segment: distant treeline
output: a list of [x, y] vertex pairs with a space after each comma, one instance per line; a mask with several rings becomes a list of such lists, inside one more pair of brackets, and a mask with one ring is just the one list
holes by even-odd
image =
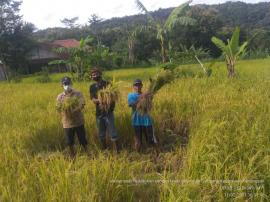
[[[270, 2], [254, 4], [249, 4], [241, 2], [226, 2], [228, 3], [215, 5], [194, 5], [188, 13], [189, 16], [197, 20], [197, 26], [177, 26], [170, 35], [170, 39], [174, 46], [172, 51], [183, 51], [183, 47], [188, 49], [193, 45], [196, 49], [201, 48], [208, 51], [212, 57], [216, 57], [220, 55], [219, 50], [215, 47], [211, 41], [211, 36], [216, 36], [225, 40], [229, 37], [236, 26], [241, 27], [241, 41], [249, 40], [249, 50], [253, 52], [260, 51], [268, 51], [270, 48]], [[148, 24], [148, 20], [144, 14], [118, 18], [114, 18], [107, 20], [102, 20], [96, 17], [91, 20], [91, 24], [69, 28], [51, 28], [44, 30], [37, 31], [34, 35], [35, 39], [39, 41], [51, 41], [57, 39], [75, 38], [77, 39], [84, 38], [89, 35], [93, 35], [98, 42], [110, 48], [110, 50], [118, 53], [126, 57], [128, 53], [128, 43], [129, 33], [136, 27]], [[147, 61], [151, 58], [158, 60], [160, 55], [160, 47], [159, 42], [156, 38], [156, 33], [150, 28], [142, 31], [136, 35], [136, 39], [134, 51], [136, 61]], [[174, 8], [168, 8], [166, 9], [160, 9], [152, 13], [153, 17], [163, 23]]]

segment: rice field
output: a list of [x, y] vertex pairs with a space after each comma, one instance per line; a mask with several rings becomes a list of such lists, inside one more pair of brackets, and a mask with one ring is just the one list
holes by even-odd
[[[150, 68], [126, 69], [105, 72], [105, 77], [114, 77], [118, 80], [123, 81], [120, 90], [121, 95], [115, 111], [117, 129], [121, 138], [122, 150], [118, 155], [111, 151], [100, 151], [95, 122], [95, 106], [91, 103], [88, 91], [90, 82], [75, 83], [74, 88], [83, 92], [86, 102], [85, 115], [87, 136], [89, 143], [90, 153], [86, 154], [77, 146], [77, 155], [75, 160], [70, 159], [65, 145], [65, 140], [59, 116], [55, 108], [56, 97], [62, 90], [59, 81], [63, 74], [52, 75], [52, 82], [45, 84], [36, 83], [35, 77], [24, 78], [22, 83], [0, 83], [0, 124], [0, 201], [112, 201], [251, 201], [269, 201], [270, 195], [270, 59], [260, 60], [240, 61], [237, 67], [240, 77], [233, 79], [227, 79], [224, 63], [217, 63], [212, 76], [208, 78], [192, 77], [182, 78], [162, 88], [155, 96], [152, 114], [156, 134], [160, 140], [161, 153], [157, 157], [151, 149], [145, 148], [141, 155], [133, 151], [133, 130], [131, 126], [131, 111], [127, 105], [127, 95], [132, 89], [132, 81], [136, 78], [142, 78], [147, 87], [149, 76], [153, 75], [158, 71], [158, 67]], [[188, 65], [184, 67], [193, 71], [201, 71], [197, 65]]]

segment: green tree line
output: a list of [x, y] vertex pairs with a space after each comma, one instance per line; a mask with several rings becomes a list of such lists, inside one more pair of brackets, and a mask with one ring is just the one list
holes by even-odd
[[99, 47], [106, 47], [106, 51], [113, 53], [118, 64], [108, 68], [124, 65], [149, 64], [154, 64], [168, 61], [179, 63], [194, 61], [194, 53], [201, 59], [221, 56], [223, 52], [210, 40], [214, 36], [225, 42], [229, 38], [237, 26], [241, 29], [240, 42], [248, 41], [246, 57], [263, 57], [270, 54], [270, 2], [254, 4], [248, 4], [241, 2], [228, 2], [223, 4], [213, 5], [199, 5], [189, 6], [189, 1], [184, 7], [161, 9], [153, 12], [149, 12], [140, 1], [136, 1], [138, 6], [138, 14], [136, 15], [105, 20], [94, 14], [90, 15], [88, 24], [80, 25], [75, 22], [79, 19], [76, 16], [70, 19], [66, 18], [60, 21], [66, 26], [63, 28], [58, 27], [41, 30], [34, 32], [35, 28], [32, 24], [23, 22], [22, 18], [19, 14], [20, 7], [20, 3], [14, 0], [3, 0], [0, 4], [0, 60], [6, 64], [14, 72], [27, 73], [27, 55], [33, 46], [38, 42], [45, 42], [62, 39], [74, 38], [78, 40], [85, 39], [90, 35], [93, 39], [92, 46]]

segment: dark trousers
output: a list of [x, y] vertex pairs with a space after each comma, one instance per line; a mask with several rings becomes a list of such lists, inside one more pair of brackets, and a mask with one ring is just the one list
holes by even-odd
[[135, 134], [137, 138], [140, 142], [141, 145], [142, 143], [142, 138], [143, 134], [145, 137], [145, 141], [146, 139], [147, 144], [152, 145], [154, 144], [154, 141], [153, 126], [133, 126], [135, 131]]
[[77, 135], [80, 145], [83, 145], [81, 146], [86, 147], [87, 145], [86, 134], [85, 130], [84, 125], [82, 125], [77, 127], [71, 128], [64, 128], [64, 132], [67, 138], [67, 142], [68, 146], [73, 146], [75, 142], [74, 140], [75, 138], [75, 134]]

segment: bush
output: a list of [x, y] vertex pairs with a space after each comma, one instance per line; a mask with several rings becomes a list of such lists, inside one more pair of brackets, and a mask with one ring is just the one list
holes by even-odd
[[210, 54], [208, 50], [204, 50], [203, 48], [196, 48], [193, 46], [189, 47], [191, 48], [184, 47], [186, 46], [181, 46], [181, 51], [173, 51], [171, 50], [169, 54], [170, 59], [173, 63], [180, 64], [187, 64], [196, 62], [195, 55], [200, 58], [204, 60], [205, 60], [210, 58]]
[[115, 63], [116, 67], [121, 67], [123, 65], [123, 61], [124, 61], [122, 57], [120, 56], [115, 56], [113, 60], [114, 60], [114, 65]]
[[17, 75], [11, 78], [11, 82], [15, 83], [19, 83], [22, 82], [22, 77], [19, 75]]
[[9, 78], [12, 83], [18, 83], [22, 82], [22, 75], [21, 75], [17, 72], [10, 72], [9, 74]]
[[165, 63], [161, 65], [161, 69], [162, 68], [165, 70], [174, 70], [178, 65], [177, 64], [168, 62], [169, 63]]
[[48, 76], [50, 75], [43, 75], [41, 76], [40, 76], [35, 80], [39, 83], [48, 83], [52, 81], [52, 79]]
[[241, 58], [246, 59], [259, 59], [266, 58], [270, 56], [270, 49], [264, 49], [266, 50], [260, 49], [256, 49], [258, 50], [250, 50]]
[[49, 71], [47, 67], [43, 67], [42, 70], [43, 71], [36, 75], [39, 75], [36, 80], [38, 83], [48, 83], [52, 81], [52, 80], [49, 75]]

